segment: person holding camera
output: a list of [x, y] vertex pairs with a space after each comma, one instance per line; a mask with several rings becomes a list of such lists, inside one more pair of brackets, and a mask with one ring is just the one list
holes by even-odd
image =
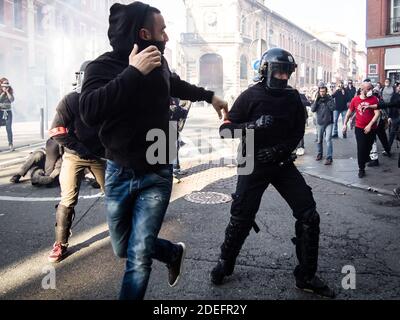
[[9, 80], [3, 77], [0, 81], [0, 126], [6, 125], [7, 134], [9, 147], [11, 151], [14, 151], [13, 141], [12, 122], [13, 117], [12, 112], [12, 108], [11, 104], [15, 101], [14, 96], [13, 89], [10, 85]]

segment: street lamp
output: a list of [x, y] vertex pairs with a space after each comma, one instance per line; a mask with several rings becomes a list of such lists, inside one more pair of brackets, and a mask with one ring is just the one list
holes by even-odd
[[306, 42], [305, 41], [305, 45], [307, 45], [313, 42], [315, 42], [319, 40], [315, 38], [313, 39]]
[[[264, 11], [260, 9], [256, 9], [258, 10], [251, 12], [248, 14], [242, 17], [240, 21], [240, 27], [242, 35], [244, 35], [245, 31], [245, 27], [244, 23], [246, 19], [250, 16], [258, 14], [263, 12]], [[257, 54], [260, 58], [262, 54], [262, 39], [260, 38], [256, 38], [258, 39], [253, 39], [249, 46], [250, 51], [252, 47], [255, 42], [258, 41], [257, 50]], [[255, 35], [258, 37], [260, 37], [260, 35]]]
[[246, 20], [249, 16], [263, 12], [262, 11], [261, 9], [257, 9], [257, 10], [250, 13], [244, 16], [243, 15], [240, 21], [240, 26], [241, 32], [243, 35], [244, 31], [243, 24], [244, 20]]

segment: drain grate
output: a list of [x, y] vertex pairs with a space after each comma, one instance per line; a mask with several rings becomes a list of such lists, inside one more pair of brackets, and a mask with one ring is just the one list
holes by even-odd
[[194, 193], [187, 195], [185, 198], [186, 201], [198, 204], [221, 204], [228, 203], [232, 201], [232, 197], [229, 195], [213, 192], [194, 192]]

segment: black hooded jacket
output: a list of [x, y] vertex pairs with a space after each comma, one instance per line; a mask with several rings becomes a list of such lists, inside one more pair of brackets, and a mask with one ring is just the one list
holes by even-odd
[[271, 115], [274, 119], [274, 123], [269, 129], [255, 130], [254, 146], [256, 152], [264, 148], [277, 147], [283, 152], [281, 161], [286, 159], [296, 148], [304, 136], [305, 130], [305, 114], [304, 107], [299, 94], [297, 90], [289, 90], [284, 94], [274, 92], [265, 88], [265, 83], [260, 82], [246, 90], [238, 97], [229, 113], [229, 120], [219, 129], [222, 131], [228, 129], [233, 137], [234, 129], [244, 129], [248, 123], [256, 121], [263, 115]]
[[56, 109], [56, 114], [53, 120], [50, 131], [50, 137], [54, 139], [59, 144], [64, 147], [66, 152], [74, 154], [86, 160], [95, 160], [99, 158], [103, 158], [105, 152], [98, 135], [99, 128], [88, 127], [81, 119], [79, 111], [79, 93], [75, 92], [71, 92], [62, 99]]
[[108, 34], [113, 51], [104, 54], [91, 63], [86, 69], [84, 82], [80, 99], [80, 112], [83, 119], [90, 126], [101, 125], [100, 134], [101, 140], [106, 149], [106, 158], [114, 161], [121, 166], [145, 172], [156, 171], [161, 165], [150, 165], [146, 159], [146, 153], [148, 149], [154, 142], [146, 142], [146, 136], [151, 129], [161, 129], [166, 135], [168, 140], [170, 96], [177, 97], [184, 100], [199, 101], [204, 100], [211, 103], [214, 93], [187, 83], [183, 81], [177, 76], [172, 74], [165, 59], [162, 59], [162, 66], [152, 71], [149, 75], [145, 76], [134, 67], [129, 65], [129, 56], [135, 44], [140, 44], [139, 31], [142, 27], [149, 6], [138, 1], [128, 5], [116, 4], [111, 7], [110, 16], [110, 25]]

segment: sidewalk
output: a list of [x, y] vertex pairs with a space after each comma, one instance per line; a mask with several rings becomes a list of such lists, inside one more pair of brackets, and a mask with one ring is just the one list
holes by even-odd
[[19, 123], [14, 123], [13, 125], [14, 151], [10, 151], [9, 149], [6, 130], [4, 126], [0, 128], [0, 169], [4, 169], [17, 164], [23, 163], [31, 151], [40, 147], [44, 145], [47, 134], [45, 129], [45, 139], [41, 139], [40, 134], [40, 122], [21, 122]]
[[[46, 141], [40, 138], [40, 122], [36, 122], [21, 122], [13, 124], [14, 148], [17, 149], [19, 148], [37, 144]], [[9, 152], [9, 148], [8, 143], [6, 129], [5, 127], [0, 127], [0, 153], [5, 152]], [[45, 129], [45, 139], [47, 139], [47, 133]]]
[[[393, 156], [389, 158], [382, 155], [383, 148], [378, 140], [379, 159], [380, 167], [366, 168], [367, 177], [360, 179], [358, 178], [357, 147], [354, 132], [349, 132], [347, 139], [333, 139], [334, 149], [333, 155], [334, 161], [332, 166], [325, 166], [324, 161], [318, 162], [314, 160], [317, 154], [316, 149], [314, 130], [308, 129], [306, 136], [306, 153], [304, 157], [299, 157], [296, 163], [298, 167], [302, 172], [311, 176], [319, 178], [343, 185], [368, 191], [389, 195], [393, 195], [393, 190], [400, 185], [400, 169], [398, 168], [399, 148], [396, 140], [392, 147]], [[326, 145], [324, 142], [324, 153], [326, 150]]]

